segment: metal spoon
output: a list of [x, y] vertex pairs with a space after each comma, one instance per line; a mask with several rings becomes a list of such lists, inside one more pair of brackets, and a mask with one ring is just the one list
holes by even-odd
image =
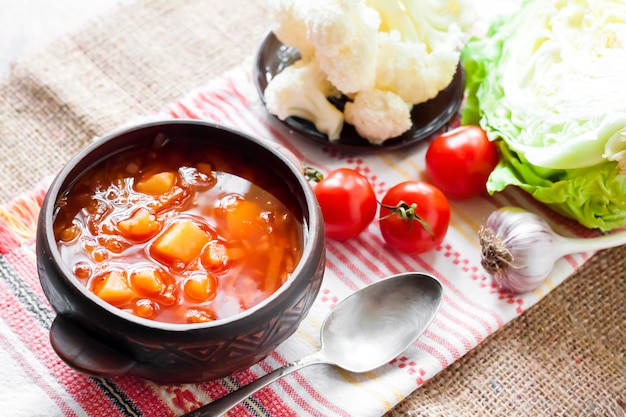
[[390, 276], [374, 283], [354, 293], [340, 302], [324, 321], [321, 331], [321, 349], [316, 353], [286, 365], [225, 396], [186, 414], [181, 417], [215, 417], [223, 414], [245, 399], [274, 381], [306, 366], [317, 364], [330, 364], [352, 372], [367, 372], [386, 364], [405, 350], [423, 333], [435, 316], [441, 304], [443, 296], [443, 287], [434, 277], [423, 273], [411, 272]]

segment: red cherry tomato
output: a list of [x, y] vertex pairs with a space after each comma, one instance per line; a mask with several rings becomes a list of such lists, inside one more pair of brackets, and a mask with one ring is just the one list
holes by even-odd
[[475, 197], [486, 190], [486, 183], [490, 174], [499, 161], [499, 154], [497, 146], [489, 140], [486, 134], [479, 126], [462, 126], [436, 137], [430, 144], [425, 155], [426, 172], [428, 179], [451, 199], [463, 200]]
[[347, 168], [341, 168], [332, 171], [318, 183], [314, 187], [314, 191], [321, 208], [325, 227], [325, 235], [329, 238], [337, 240], [344, 240], [358, 236], [373, 220], [377, 211], [377, 200], [374, 190], [367, 178], [355, 170]]
[[379, 222], [381, 233], [385, 241], [390, 247], [405, 253], [422, 253], [434, 249], [441, 244], [447, 232], [450, 219], [450, 209], [448, 201], [443, 192], [436, 187], [428, 183], [419, 181], [408, 181], [397, 184], [388, 191], [381, 202], [381, 206]]

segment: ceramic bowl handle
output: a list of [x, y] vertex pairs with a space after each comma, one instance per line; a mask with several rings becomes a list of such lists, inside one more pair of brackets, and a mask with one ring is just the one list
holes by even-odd
[[127, 373], [136, 365], [135, 361], [95, 339], [86, 332], [72, 319], [62, 315], [56, 315], [50, 330], [50, 340], [53, 348], [60, 358], [73, 368], [79, 371], [90, 375], [102, 377], [111, 377]]

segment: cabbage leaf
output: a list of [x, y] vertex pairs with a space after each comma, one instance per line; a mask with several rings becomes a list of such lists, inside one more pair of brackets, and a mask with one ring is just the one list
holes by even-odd
[[519, 10], [513, 16], [502, 16], [493, 20], [485, 37], [471, 37], [462, 51], [462, 60], [467, 74], [466, 87], [467, 100], [462, 113], [463, 124], [479, 124], [500, 147], [503, 158], [490, 177], [487, 186], [489, 193], [501, 191], [510, 185], [520, 187], [558, 212], [575, 219], [585, 226], [606, 231], [626, 226], [626, 2], [615, 0], [524, 0]]

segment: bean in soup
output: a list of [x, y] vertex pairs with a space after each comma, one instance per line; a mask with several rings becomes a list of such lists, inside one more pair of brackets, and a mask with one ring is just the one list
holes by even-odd
[[288, 280], [301, 258], [303, 246], [303, 224], [277, 197], [267, 172], [249, 168], [251, 163], [222, 151], [166, 141], [166, 145], [147, 151], [131, 151], [102, 162], [81, 178], [58, 200], [54, 230], [61, 256], [81, 283], [106, 302], [143, 318], [172, 323], [193, 323], [213, 321], [240, 313], [263, 301]]

